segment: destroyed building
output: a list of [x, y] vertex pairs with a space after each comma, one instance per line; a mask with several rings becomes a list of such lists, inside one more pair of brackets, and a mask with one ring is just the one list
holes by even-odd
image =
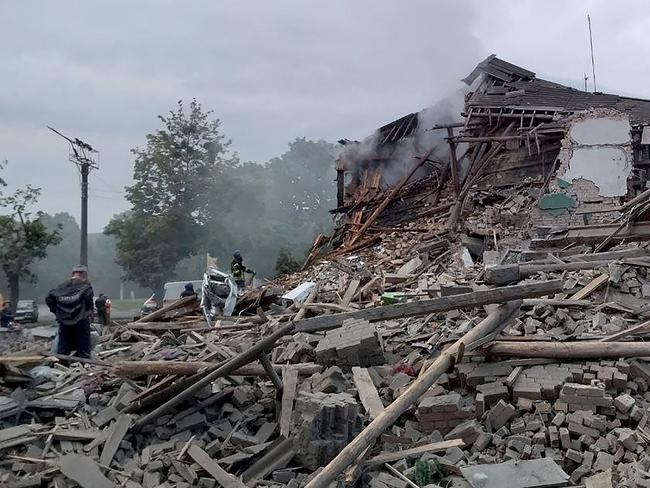
[[[433, 120], [429, 109], [407, 115], [382, 127], [363, 141], [350, 144], [337, 161], [338, 208], [332, 212], [348, 214], [339, 232], [355, 234], [369, 218], [388, 223], [399, 223], [424, 216], [416, 210], [428, 199], [435, 204], [443, 187], [448, 184], [454, 196], [461, 196], [452, 213], [452, 221], [457, 222], [461, 210], [477, 202], [488, 216], [487, 224], [522, 227], [530, 223], [539, 227], [590, 225], [613, 222], [619, 215], [617, 210], [623, 200], [631, 198], [646, 189], [650, 159], [650, 101], [601, 93], [591, 93], [537, 78], [535, 73], [504, 61], [492, 55], [478, 65], [463, 81], [468, 87], [461, 121], [422, 127], [423, 119]], [[535, 193], [538, 201], [531, 215], [515, 212], [500, 212], [497, 203], [507, 201], [512, 188], [523, 185]], [[372, 214], [386, 189], [401, 184], [408, 187], [377, 215]], [[358, 237], [340, 241], [334, 236], [333, 245], [356, 243], [359, 248]], [[487, 228], [470, 228], [473, 233], [484, 234]], [[436, 131], [443, 131], [445, 138], [432, 135]], [[414, 176], [408, 173], [417, 166]]]
[[650, 285], [650, 192], [647, 181], [650, 101], [582, 91], [538, 78], [533, 72], [490, 56], [465, 78], [464, 106], [455, 114], [428, 109], [387, 124], [363, 141], [349, 143], [337, 163], [338, 225], [332, 236], [319, 236], [303, 271], [281, 277], [239, 298], [233, 315], [207, 323], [195, 298], [186, 298], [133, 322], [100, 327], [93, 359], [66, 363], [49, 352], [45, 331], [4, 332], [0, 347], [0, 486], [16, 487], [255, 487], [388, 487], [523, 488], [568, 486], [593, 488], [650, 487], [650, 346], [648, 342]]

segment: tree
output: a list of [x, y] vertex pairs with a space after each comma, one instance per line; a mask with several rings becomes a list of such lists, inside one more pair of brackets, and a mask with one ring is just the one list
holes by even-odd
[[0, 199], [2, 206], [10, 209], [10, 214], [0, 216], [0, 263], [9, 283], [11, 300], [14, 308], [19, 298], [20, 288], [20, 279], [36, 280], [36, 275], [31, 272], [29, 267], [35, 260], [45, 258], [47, 254], [47, 248], [60, 242], [61, 238], [57, 230], [49, 231], [41, 220], [42, 212], [37, 212], [34, 217], [26, 208], [36, 203], [40, 194], [40, 189], [34, 188], [28, 185], [26, 188], [17, 190], [11, 195]]
[[276, 273], [276, 260], [281, 249], [298, 257], [304, 256], [317, 234], [330, 232], [332, 220], [328, 210], [336, 205], [336, 188], [334, 182], [334, 158], [338, 147], [324, 141], [315, 141], [299, 138], [290, 143], [287, 151], [267, 164], [239, 164], [221, 177], [214, 188], [214, 203], [210, 208], [212, 213], [204, 240], [211, 255], [219, 257], [222, 268], [226, 269], [232, 258], [232, 251], [236, 249], [241, 251], [248, 266], [255, 270], [260, 277], [271, 276]]
[[115, 236], [117, 243], [117, 262], [122, 266], [126, 278], [148, 287], [161, 299], [163, 284], [173, 276], [176, 265], [183, 259], [202, 251], [204, 247], [202, 239], [204, 230], [213, 217], [211, 210], [214, 200], [214, 188], [219, 185], [221, 176], [237, 164], [236, 156], [229, 152], [230, 143], [220, 132], [220, 120], [211, 118], [211, 111], [204, 111], [199, 103], [193, 99], [187, 111], [182, 101], [178, 102], [177, 109], [166, 116], [158, 116], [164, 127], [146, 136], [146, 148], [134, 148], [134, 185], [126, 188], [126, 198], [132, 205], [132, 210], [113, 219], [105, 230], [106, 234]]
[[290, 250], [283, 248], [279, 252], [276, 260], [275, 269], [276, 274], [280, 275], [293, 273], [298, 271], [302, 268], [302, 264], [294, 258]]
[[270, 195], [272, 199], [269, 203], [273, 205], [275, 210], [291, 218], [298, 218], [304, 221], [323, 220], [331, 221], [327, 210], [336, 207], [335, 167], [334, 163], [337, 149], [334, 145], [322, 140], [312, 141], [305, 138], [297, 138], [289, 144], [289, 150], [279, 157], [271, 160], [266, 167], [271, 181]]

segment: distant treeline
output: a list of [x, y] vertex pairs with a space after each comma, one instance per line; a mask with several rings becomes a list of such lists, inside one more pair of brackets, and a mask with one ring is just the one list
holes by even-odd
[[[88, 239], [90, 278], [96, 291], [117, 298], [123, 285], [124, 298], [148, 296], [153, 290], [160, 294], [164, 282], [172, 280], [195, 280], [201, 278], [206, 265], [206, 254], [216, 257], [220, 268], [229, 271], [233, 250], [240, 250], [247, 266], [255, 271], [260, 278], [270, 278], [278, 273], [294, 270], [304, 261], [315, 235], [331, 231], [332, 220], [328, 210], [336, 206], [336, 196], [334, 160], [340, 147], [322, 140], [295, 139], [284, 154], [263, 164], [243, 162], [229, 149], [230, 143], [220, 131], [220, 122], [194, 100], [187, 107], [182, 102], [166, 116], [159, 116], [162, 128], [146, 137], [146, 147], [132, 149], [134, 156], [133, 185], [126, 188], [126, 197], [132, 206], [131, 210], [115, 216], [102, 234], [91, 234]], [[42, 301], [48, 290], [69, 276], [71, 268], [79, 259], [79, 224], [67, 213], [48, 214], [38, 213], [37, 217], [46, 230], [58, 233], [60, 243], [46, 247], [47, 257], [34, 259], [21, 273], [20, 298]], [[0, 276], [0, 292], [8, 293], [7, 276]], [[6, 219], [15, 224], [17, 215]]]

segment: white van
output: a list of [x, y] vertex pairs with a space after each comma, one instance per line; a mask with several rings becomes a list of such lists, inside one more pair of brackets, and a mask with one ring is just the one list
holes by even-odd
[[181, 281], [169, 282], [165, 283], [164, 288], [163, 306], [166, 306], [170, 304], [179, 299], [181, 294], [184, 290], [187, 283], [192, 283], [195, 291], [200, 301], [202, 293], [202, 280], [193, 280], [191, 281]]

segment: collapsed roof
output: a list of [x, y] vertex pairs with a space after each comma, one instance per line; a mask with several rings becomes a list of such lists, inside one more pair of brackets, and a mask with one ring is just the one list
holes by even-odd
[[540, 115], [569, 114], [594, 108], [611, 108], [629, 115], [633, 125], [650, 124], [650, 100], [622, 96], [597, 92], [593, 93], [576, 89], [558, 83], [537, 78], [535, 73], [502, 60], [492, 54], [478, 65], [463, 81], [470, 86], [483, 74], [484, 87], [473, 92], [466, 105], [468, 116], [490, 110], [497, 111], [497, 114], [511, 114], [522, 110], [538, 112]]

